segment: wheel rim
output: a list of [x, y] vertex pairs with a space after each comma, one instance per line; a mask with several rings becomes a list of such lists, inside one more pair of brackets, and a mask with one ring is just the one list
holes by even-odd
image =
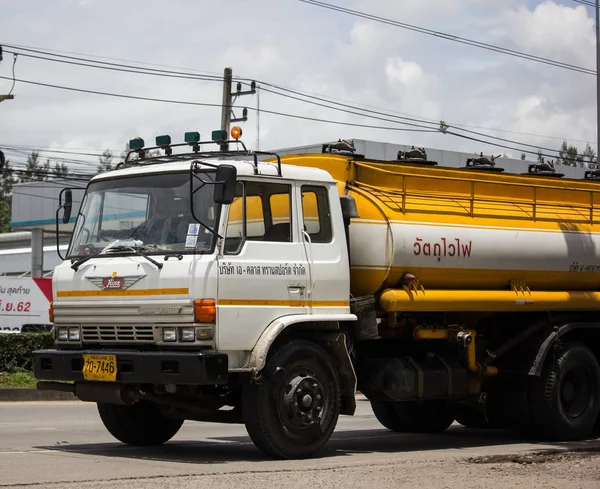
[[585, 367], [579, 366], [566, 372], [561, 381], [559, 392], [561, 407], [566, 416], [572, 419], [578, 418], [583, 415], [593, 401], [594, 392], [592, 380], [588, 371]]
[[322, 384], [312, 372], [304, 371], [291, 372], [284, 380], [282, 388], [278, 396], [279, 400], [278, 405], [279, 417], [284, 427], [289, 430], [295, 432], [300, 432], [318, 424], [322, 421], [324, 414], [327, 410], [328, 402], [325, 395], [325, 390]]

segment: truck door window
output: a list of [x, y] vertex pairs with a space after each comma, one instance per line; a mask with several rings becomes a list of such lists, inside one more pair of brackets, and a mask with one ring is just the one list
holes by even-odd
[[305, 230], [309, 235], [312, 243], [330, 243], [332, 240], [332, 229], [328, 193], [326, 187], [314, 186], [302, 186], [302, 205], [304, 225]]
[[225, 248], [225, 253], [236, 254], [240, 251], [245, 241], [262, 241], [291, 242], [291, 186], [286, 184], [263, 182], [239, 182], [233, 202], [230, 206], [226, 235]]

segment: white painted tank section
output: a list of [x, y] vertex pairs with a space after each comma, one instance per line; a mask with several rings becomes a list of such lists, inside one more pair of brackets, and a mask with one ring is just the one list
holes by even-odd
[[[600, 234], [557, 230], [517, 229], [460, 225], [452, 226], [427, 223], [418, 224], [392, 223], [389, 227], [386, 223], [357, 220], [350, 225], [351, 245], [351, 261], [353, 269], [372, 270], [386, 270], [391, 267], [404, 269], [408, 271], [422, 269], [454, 269], [458, 271], [483, 270], [491, 272], [516, 270], [523, 272], [523, 279], [527, 276], [527, 271], [544, 272], [595, 272], [600, 285]], [[569, 290], [569, 285], [576, 277], [565, 275], [564, 290]], [[456, 286], [461, 282], [461, 274], [456, 274]], [[435, 287], [435, 283], [428, 283], [430, 288]]]

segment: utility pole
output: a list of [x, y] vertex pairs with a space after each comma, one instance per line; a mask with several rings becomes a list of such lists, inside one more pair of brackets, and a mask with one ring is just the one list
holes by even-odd
[[[225, 68], [224, 72], [223, 87], [222, 113], [221, 124], [221, 130], [225, 131], [225, 139], [229, 138], [230, 125], [231, 121], [231, 116], [232, 96], [231, 92], [232, 82], [232, 68]], [[224, 142], [221, 145], [221, 151], [228, 151], [228, 143]]]
[[[232, 68], [225, 68], [224, 72], [223, 85], [222, 110], [221, 123], [221, 130], [225, 131], [227, 140], [229, 137], [230, 127], [232, 122], [245, 122], [247, 119], [247, 108], [243, 108], [242, 118], [237, 118], [233, 110], [233, 102], [238, 96], [249, 95], [256, 93], [256, 85], [255, 81], [252, 81], [250, 90], [242, 91], [242, 86], [241, 82], [237, 82], [236, 92], [232, 92]], [[226, 141], [221, 144], [221, 151], [226, 151], [230, 148]]]
[[257, 92], [256, 90], [257, 98], [257, 109], [256, 113], [257, 121], [257, 135], [256, 150], [260, 152], [260, 95], [259, 88], [257, 85]]
[[600, 0], [596, 0], [596, 165], [600, 165], [600, 92], [600, 77], [598, 74], [600, 70]]

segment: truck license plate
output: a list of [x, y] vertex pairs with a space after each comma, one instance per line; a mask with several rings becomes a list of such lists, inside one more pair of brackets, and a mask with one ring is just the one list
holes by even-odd
[[116, 381], [117, 365], [117, 360], [115, 355], [83, 355], [83, 369], [82, 369], [85, 380], [98, 381], [108, 381], [112, 382]]

